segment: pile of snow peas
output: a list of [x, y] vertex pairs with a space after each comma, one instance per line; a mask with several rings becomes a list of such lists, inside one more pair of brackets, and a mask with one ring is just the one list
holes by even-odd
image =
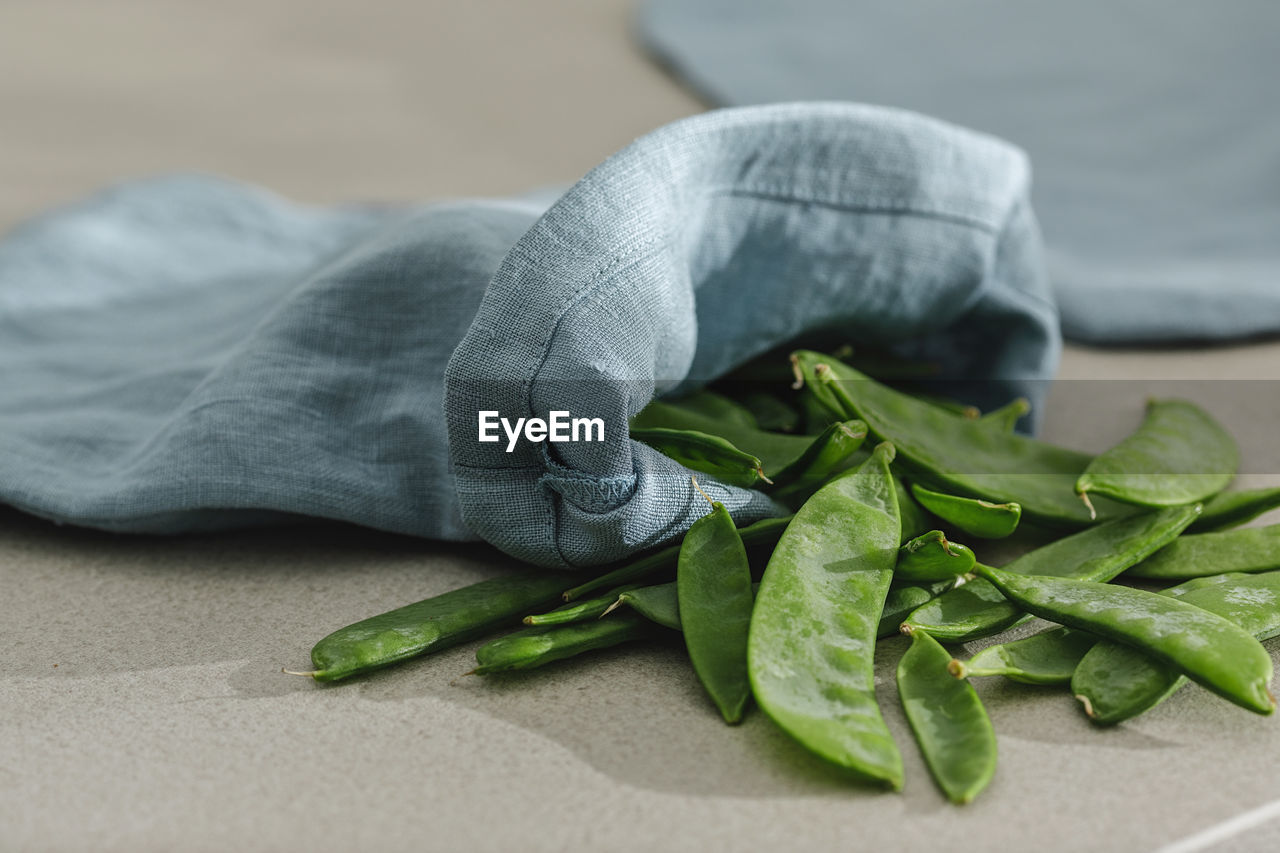
[[[881, 714], [873, 668], [876, 644], [909, 634], [896, 671], [897, 693], [925, 762], [940, 790], [955, 803], [970, 802], [996, 773], [996, 731], [970, 679], [999, 676], [1023, 683], [1063, 686], [1096, 725], [1117, 725], [1154, 707], [1190, 681], [1251, 712], [1272, 713], [1272, 657], [1260, 642], [1280, 634], [1280, 527], [1235, 528], [1280, 505], [1280, 489], [1227, 492], [1239, 462], [1235, 441], [1212, 416], [1187, 400], [1148, 400], [1145, 419], [1131, 436], [1095, 457], [1015, 433], [1029, 406], [1020, 399], [985, 415], [965, 404], [898, 390], [827, 354], [799, 350], [781, 370], [756, 363], [739, 374], [771, 377], [769, 391], [733, 385], [649, 404], [631, 423], [632, 435], [690, 469], [689, 487], [709, 508], [679, 542], [608, 569], [566, 591], [562, 574], [532, 571], [476, 584], [341, 628], [314, 646], [310, 676], [328, 683], [508, 629], [476, 651], [478, 675], [530, 669], [597, 649], [681, 635], [693, 670], [726, 723], [739, 723], [753, 704], [811, 753], [867, 783], [899, 789], [904, 785], [902, 756]], [[713, 493], [727, 484], [765, 490], [790, 513], [739, 528]], [[1037, 633], [987, 646], [967, 658], [962, 644], [998, 635], [1036, 617], [1052, 624]], [[982, 539], [1032, 542], [1000, 569], [980, 561]]]

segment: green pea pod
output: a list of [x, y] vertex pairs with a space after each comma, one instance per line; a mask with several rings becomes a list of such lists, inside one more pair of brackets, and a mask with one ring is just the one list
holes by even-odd
[[894, 451], [891, 444], [881, 444], [862, 467], [827, 484], [805, 503], [778, 544], [764, 574], [750, 625], [748, 657], [751, 682], [758, 705], [783, 729], [816, 754], [867, 779], [883, 782], [898, 790], [902, 784], [902, 760], [877, 706], [874, 677], [874, 648], [881, 610], [890, 584], [900, 536], [897, 495], [889, 467]]
[[517, 621], [532, 609], [550, 605], [559, 599], [563, 580], [551, 572], [528, 572], [484, 581], [366, 619], [338, 630], [318, 642], [312, 650], [311, 656], [315, 671], [307, 674], [322, 682], [335, 681], [462, 643]]
[[971, 802], [989, 783], [995, 772], [997, 755], [997, 742], [991, 722], [974, 688], [966, 681], [955, 679], [947, 671], [952, 657], [937, 641], [924, 632], [916, 631], [911, 633], [912, 643], [900, 661], [897, 671], [898, 692], [905, 712], [926, 763], [935, 781], [951, 801], [960, 804]]
[[1182, 536], [1125, 572], [1126, 577], [1171, 581], [1178, 581], [1232, 572], [1264, 572], [1280, 568], [1280, 524], [1259, 528], [1243, 528], [1216, 532]]
[[1017, 529], [1021, 517], [1022, 507], [1015, 502], [998, 504], [983, 500], [961, 497], [931, 490], [917, 484], [911, 484], [911, 494], [928, 511], [966, 533], [981, 538], [994, 539], [1007, 537]]
[[713, 502], [711, 512], [693, 524], [683, 540], [678, 563], [677, 578], [678, 605], [686, 647], [695, 672], [727, 723], [734, 724], [740, 722], [751, 692], [747, 668], [747, 638], [753, 603], [751, 572], [745, 548], [731, 517], [723, 504]]
[[651, 623], [638, 615], [625, 614], [615, 619], [600, 619], [557, 626], [528, 628], [496, 639], [479, 648], [476, 654], [478, 664], [473, 674], [485, 674], [530, 669], [590, 651], [614, 646], [650, 635], [653, 629]]
[[742, 452], [758, 458], [765, 472], [780, 471], [802, 456], [812, 443], [812, 437], [765, 431], [754, 426], [747, 426], [734, 419], [720, 418], [660, 401], [654, 401], [629, 421], [632, 432], [644, 429], [671, 429], [701, 432], [724, 439]]
[[[673, 576], [676, 568], [680, 547], [677, 543], [629, 562], [617, 568], [563, 592], [563, 599], [570, 602], [600, 591], [666, 574]], [[747, 549], [773, 547], [794, 516], [785, 516], [761, 520], [742, 528], [738, 531]]]
[[[928, 584], [894, 582], [890, 587], [877, 630], [877, 640], [898, 635], [901, 622], [911, 611], [954, 586], [956, 578], [949, 579]], [[682, 630], [677, 597], [676, 583], [663, 584], [636, 588], [620, 593], [612, 608], [626, 605], [657, 624], [672, 630]], [[759, 585], [753, 583], [753, 594]]]
[[893, 576], [899, 580], [925, 582], [942, 580], [963, 575], [972, 570], [976, 561], [972, 550], [962, 544], [949, 541], [941, 530], [933, 530], [912, 539], [901, 546]]
[[1019, 420], [1031, 411], [1030, 402], [1025, 398], [1019, 397], [1002, 407], [981, 416], [979, 420], [980, 424], [1004, 433], [1013, 433]]
[[1200, 518], [1188, 528], [1188, 532], [1198, 534], [1237, 526], [1245, 523], [1269, 511], [1280, 507], [1280, 488], [1262, 488], [1235, 492], [1221, 492], [1204, 503], [1204, 509]]
[[1271, 714], [1275, 703], [1267, 687], [1273, 674], [1271, 657], [1251, 634], [1219, 615], [1168, 596], [1122, 586], [1056, 577], [1028, 577], [979, 564], [975, 570], [1020, 607], [1039, 617], [1136, 648], [1176, 668], [1210, 690], [1247, 709], [1262, 714]]
[[[1157, 705], [1188, 681], [1181, 671], [1134, 648], [1103, 640], [1084, 656], [1072, 677], [1071, 688], [1093, 721], [1101, 725], [1117, 724], [1140, 714]], [[1261, 641], [1280, 635], [1280, 571], [1253, 575], [1234, 573], [1196, 579], [1160, 592], [1223, 617]]]
[[600, 596], [568, 603], [546, 613], [528, 615], [522, 620], [524, 625], [535, 626], [546, 626], [566, 624], [598, 618], [610, 608], [622, 593], [634, 588], [634, 584], [615, 588]]
[[958, 578], [953, 577], [931, 583], [913, 583], [896, 580], [891, 585], [885, 601], [877, 631], [877, 639], [885, 638], [897, 635], [903, 620], [914, 610], [941, 594], [953, 588]]
[[[1107, 581], [1175, 539], [1198, 516], [1199, 504], [1139, 514], [1096, 525], [1029, 552], [1009, 563], [1005, 570], [1027, 575], [1056, 576], [1092, 581]], [[985, 580], [978, 578], [942, 595], [910, 614], [905, 624], [916, 629], [924, 630], [944, 642], [964, 642], [992, 635], [1013, 626], [1026, 618], [1022, 611]]]
[[1149, 506], [1171, 506], [1201, 501], [1223, 490], [1234, 478], [1239, 462], [1237, 446], [1228, 432], [1200, 407], [1184, 400], [1149, 400], [1145, 420], [1136, 432], [1094, 459], [1076, 481], [1076, 490], [1087, 504], [1090, 494], [1101, 494], [1123, 502]]
[[780, 497], [789, 490], [796, 491], [819, 486], [846, 468], [850, 460], [863, 444], [867, 434], [866, 424], [858, 420], [834, 423], [812, 440], [808, 449], [791, 464], [773, 474], [773, 482]]
[[[861, 418], [875, 437], [893, 442], [899, 451], [899, 461], [917, 480], [940, 490], [982, 498], [994, 503], [1018, 502], [1026, 516], [1046, 526], [1076, 528], [1088, 526], [1093, 520], [1088, 510], [1072, 492], [1074, 484], [1092, 460], [1090, 456], [1015, 434], [1006, 434], [976, 420], [953, 415], [875, 381], [853, 369], [818, 353], [802, 351], [795, 354], [807, 383], [821, 399], [834, 399], [845, 418]], [[1102, 520], [1134, 512], [1123, 505], [1101, 500], [1094, 503]]]
[[1018, 682], [1047, 685], [1069, 683], [1079, 662], [1099, 640], [1095, 635], [1063, 627], [1055, 627], [1022, 639], [990, 646], [980, 651], [967, 661], [953, 660], [950, 666], [951, 673], [958, 678], [1001, 675]]
[[644, 429], [631, 427], [630, 437], [644, 443], [689, 469], [711, 475], [727, 484], [748, 488], [771, 481], [765, 476], [760, 458], [740, 450], [731, 442], [719, 436], [693, 430], [682, 430], [662, 428], [650, 428]]

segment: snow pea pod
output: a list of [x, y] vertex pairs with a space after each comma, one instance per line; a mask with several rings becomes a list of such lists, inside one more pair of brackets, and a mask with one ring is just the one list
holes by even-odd
[[[1187, 680], [1181, 671], [1134, 648], [1108, 641], [1099, 643], [1082, 659], [1071, 680], [1072, 691], [1095, 723], [1109, 725], [1122, 722], [1150, 709], [1178, 690]], [[1196, 579], [1160, 592], [1224, 617], [1261, 641], [1280, 635], [1280, 571], [1253, 575], [1234, 573]]]
[[599, 619], [557, 626], [528, 628], [496, 639], [479, 648], [476, 653], [478, 665], [473, 674], [486, 674], [535, 668], [589, 651], [610, 647], [650, 635], [653, 629], [652, 624], [639, 615], [624, 614], [615, 619]]
[[1223, 490], [1235, 476], [1239, 461], [1237, 446], [1228, 432], [1204, 410], [1187, 400], [1148, 400], [1146, 418], [1137, 431], [1090, 462], [1076, 482], [1075, 489], [1088, 506], [1090, 493], [1105, 495], [1123, 502], [1148, 506], [1171, 506], [1201, 501]]
[[[918, 480], [933, 488], [999, 503], [1018, 502], [1026, 516], [1047, 526], [1075, 528], [1087, 526], [1093, 521], [1088, 510], [1072, 492], [1073, 485], [1091, 461], [1093, 457], [1016, 434], [1004, 433], [974, 419], [953, 415], [868, 378], [852, 368], [817, 353], [802, 351], [795, 354], [806, 380], [820, 399], [833, 400], [844, 418], [861, 418], [875, 437], [893, 442], [900, 452], [899, 461]], [[1113, 502], [1097, 501], [1095, 505], [1102, 520], [1133, 511]]]
[[1243, 524], [1266, 512], [1280, 507], [1280, 488], [1262, 488], [1233, 492], [1222, 492], [1205, 501], [1202, 516], [1188, 528], [1188, 533], [1197, 533], [1210, 532]]
[[1014, 431], [1019, 420], [1031, 411], [1030, 402], [1025, 398], [1020, 397], [1001, 407], [983, 415], [979, 419], [979, 423], [1001, 432], [1010, 433]]
[[731, 517], [724, 505], [707, 499], [713, 510], [692, 525], [682, 543], [677, 568], [677, 598], [686, 648], [696, 674], [727, 723], [734, 724], [740, 722], [751, 692], [747, 669], [747, 638], [753, 603], [751, 572], [745, 548]]
[[[678, 543], [631, 561], [615, 569], [563, 592], [564, 601], [575, 601], [587, 595], [666, 573], [674, 573], [677, 564], [680, 547]], [[794, 516], [785, 516], [761, 520], [740, 529], [740, 535], [745, 546], [749, 549], [770, 547], [777, 541]]]
[[890, 587], [885, 601], [877, 631], [877, 639], [893, 636], [899, 634], [902, 621], [914, 610], [941, 594], [953, 588], [958, 579], [954, 577], [926, 584], [895, 581]]
[[637, 586], [633, 584], [618, 587], [600, 596], [568, 603], [546, 613], [534, 614], [524, 617], [523, 624], [531, 626], [547, 626], [573, 623], [598, 618], [605, 613], [621, 594]]
[[1022, 639], [993, 645], [981, 650], [967, 661], [951, 660], [950, 671], [957, 678], [1001, 675], [1015, 681], [1033, 684], [1068, 684], [1081, 660], [1098, 641], [1097, 637], [1088, 633], [1058, 626]]
[[[1068, 577], [1080, 580], [1107, 581], [1175, 539], [1198, 516], [1199, 504], [1139, 514], [1096, 525], [1029, 552], [1009, 563], [1005, 570], [1027, 575]], [[1024, 613], [984, 579], [978, 578], [940, 596], [910, 614], [905, 624], [928, 632], [942, 641], [963, 642], [995, 634], [1025, 619]]]
[[994, 730], [973, 686], [966, 681], [955, 679], [947, 672], [951, 656], [938, 642], [923, 631], [914, 631], [910, 648], [904, 654], [897, 668], [897, 684], [902, 705], [926, 763], [935, 781], [951, 801], [960, 804], [971, 802], [990, 782], [996, 768], [997, 746]]
[[[927, 584], [895, 582], [890, 586], [877, 630], [877, 640], [898, 635], [901, 622], [911, 611], [954, 586], [957, 578]], [[676, 583], [639, 587], [620, 593], [608, 612], [621, 605], [626, 605], [657, 624], [673, 630], [682, 630], [676, 588]], [[759, 585], [753, 583], [753, 595]]]
[[881, 444], [861, 467], [828, 483], [805, 503], [778, 544], [766, 568], [752, 616], [748, 647], [749, 674], [758, 705], [783, 729], [816, 754], [864, 778], [901, 788], [902, 760], [875, 700], [874, 649], [880, 614], [892, 576], [900, 536], [897, 494], [888, 466], [895, 453], [891, 444]]
[[315, 670], [307, 674], [322, 682], [335, 681], [465, 642], [517, 621], [522, 614], [557, 601], [564, 581], [551, 572], [528, 572], [483, 581], [366, 619], [338, 630], [319, 641], [312, 650], [311, 657]]
[[694, 430], [659, 428], [639, 428], [631, 427], [630, 437], [645, 444], [690, 469], [711, 475], [725, 483], [749, 489], [761, 482], [771, 482], [765, 474], [760, 459], [739, 449], [731, 442], [718, 436]]
[[928, 489], [918, 484], [912, 484], [911, 491], [913, 496], [925, 509], [959, 529], [976, 537], [993, 539], [1007, 537], [1015, 531], [1021, 518], [1021, 506], [1015, 502], [998, 504], [983, 500], [951, 495]]
[[794, 462], [782, 469], [772, 473], [778, 497], [784, 497], [787, 491], [797, 491], [818, 486], [845, 469], [850, 459], [861, 446], [867, 436], [867, 425], [859, 419], [833, 423], [818, 436], [812, 439], [809, 447]]
[[1272, 658], [1251, 634], [1217, 614], [1169, 596], [1122, 586], [1056, 577], [1029, 577], [978, 564], [975, 571], [996, 586], [1002, 593], [1031, 614], [1136, 648], [1176, 668], [1210, 690], [1247, 709], [1265, 715], [1273, 712], [1275, 702], [1267, 687], [1272, 676]]
[[813, 437], [765, 431], [753, 425], [749, 427], [734, 419], [720, 418], [660, 401], [653, 401], [629, 421], [631, 431], [653, 429], [691, 430], [716, 436], [730, 443], [739, 450], [759, 459], [765, 472], [780, 471], [800, 458], [812, 443]]
[[910, 581], [936, 581], [967, 574], [974, 566], [976, 560], [972, 550], [962, 544], [949, 541], [941, 530], [932, 530], [912, 539], [901, 546], [894, 572], [894, 578]]
[[1178, 581], [1232, 572], [1264, 572], [1280, 568], [1280, 524], [1259, 528], [1245, 528], [1182, 536], [1125, 572], [1126, 577], [1171, 581]]

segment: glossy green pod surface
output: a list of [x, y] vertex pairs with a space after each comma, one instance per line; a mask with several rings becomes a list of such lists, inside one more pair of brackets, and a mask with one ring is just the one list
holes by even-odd
[[[875, 437], [893, 442], [903, 463], [915, 478], [934, 488], [999, 503], [1019, 502], [1024, 514], [1048, 526], [1079, 528], [1093, 523], [1090, 512], [1073, 492], [1073, 486], [1093, 457], [1016, 434], [1004, 433], [974, 419], [957, 416], [880, 383], [820, 353], [801, 351], [794, 353], [805, 377], [821, 400], [833, 399], [844, 417], [863, 419]], [[1132, 512], [1129, 508], [1101, 501], [1094, 503], [1102, 519]]]
[[997, 744], [994, 730], [975, 690], [967, 681], [953, 678], [947, 669], [952, 657], [938, 642], [923, 631], [911, 633], [911, 645], [901, 659], [897, 669], [897, 684], [901, 703], [927, 765], [935, 781], [952, 802], [963, 804], [971, 801], [988, 785], [996, 770]]
[[527, 572], [480, 582], [369, 618], [335, 631], [314, 645], [311, 656], [315, 670], [311, 675], [318, 681], [335, 681], [464, 642], [515, 622], [531, 610], [550, 605], [559, 599], [564, 580], [549, 572]]
[[[1012, 561], [1004, 568], [1008, 571], [1029, 575], [1057, 576], [1092, 581], [1110, 580], [1176, 538], [1199, 514], [1198, 504], [1128, 516], [1091, 527], [1034, 550]], [[986, 580], [978, 578], [940, 596], [910, 614], [905, 623], [912, 628], [924, 630], [942, 641], [961, 642], [989, 636], [1014, 625], [1025, 618], [1023, 611], [1008, 600]]]
[[1235, 441], [1220, 424], [1201, 408], [1186, 400], [1149, 400], [1145, 420], [1136, 432], [1092, 460], [1077, 480], [1075, 488], [1082, 496], [1101, 494], [1124, 502], [1149, 506], [1173, 506], [1205, 500], [1225, 488], [1235, 476], [1239, 460]]
[[889, 468], [894, 448], [882, 443], [862, 467], [827, 484], [805, 503], [776, 547], [763, 578], [751, 620], [748, 649], [749, 673], [757, 703], [780, 727], [813, 752], [863, 778], [901, 788], [902, 760], [882, 717], [875, 698], [874, 651], [881, 610], [891, 579], [900, 538], [897, 493]]
[[[1157, 705], [1188, 681], [1180, 670], [1131, 647], [1105, 640], [1097, 644], [1081, 661], [1071, 680], [1072, 692], [1080, 699], [1091, 719], [1101, 725], [1112, 725], [1134, 717]], [[1160, 592], [1226, 618], [1261, 641], [1280, 635], [1280, 571], [1253, 575], [1235, 573], [1196, 579]]]
[[1188, 533], [1197, 533], [1210, 532], [1241, 525], [1271, 510], [1280, 508], [1280, 487], [1218, 493], [1204, 503], [1204, 509], [1199, 519], [1188, 528]]
[[636, 585], [623, 585], [597, 597], [570, 602], [548, 612], [529, 615], [522, 620], [524, 625], [535, 626], [543, 626], [567, 624], [597, 618], [609, 609], [622, 593], [632, 589]]
[[747, 639], [753, 604], [752, 581], [746, 550], [730, 515], [722, 503], [714, 503], [711, 512], [694, 523], [683, 540], [678, 563], [677, 580], [678, 608], [686, 647], [695, 672], [727, 723], [734, 724], [740, 721], [751, 693], [747, 667]]
[[1223, 531], [1182, 536], [1125, 572], [1126, 577], [1171, 581], [1179, 581], [1232, 572], [1265, 572], [1280, 568], [1280, 524], [1259, 528], [1241, 528]]
[[759, 458], [741, 450], [728, 440], [719, 436], [694, 430], [659, 428], [634, 428], [630, 429], [630, 437], [651, 447], [689, 469], [710, 475], [727, 484], [747, 488], [768, 481]]
[[1069, 684], [1078, 664], [1088, 651], [1098, 642], [1098, 638], [1092, 634], [1058, 626], [1022, 639], [993, 645], [981, 650], [967, 661], [953, 660], [949, 670], [958, 678], [989, 676], [1003, 676], [1015, 681], [1033, 684]]
[[966, 574], [973, 569], [976, 559], [971, 549], [960, 543], [949, 541], [941, 530], [931, 530], [901, 545], [894, 571], [895, 579], [914, 582], [928, 582], [944, 580]]
[[1022, 608], [1039, 617], [1088, 632], [1136, 648], [1184, 672], [1188, 677], [1240, 706], [1264, 715], [1272, 713], [1275, 702], [1268, 689], [1272, 674], [1272, 660], [1253, 635], [1217, 614], [1169, 596], [1121, 586], [1055, 577], [1029, 577], [978, 564], [976, 571]]
[[1015, 502], [998, 504], [979, 499], [961, 497], [931, 490], [917, 484], [912, 484], [911, 493], [915, 500], [928, 511], [966, 533], [981, 538], [995, 539], [1008, 537], [1017, 529], [1021, 516], [1021, 506]]
[[653, 629], [649, 621], [636, 614], [623, 614], [613, 619], [599, 619], [556, 626], [528, 628], [491, 641], [477, 650], [475, 674], [486, 674], [535, 668], [593, 650], [610, 647], [646, 636]]
[[899, 634], [902, 621], [914, 610], [955, 586], [958, 578], [953, 577], [930, 583], [905, 582], [897, 579], [892, 583], [886, 597], [877, 632], [877, 638], [886, 638]]
[[[677, 543], [631, 561], [611, 571], [564, 591], [562, 595], [564, 601], [575, 601], [587, 595], [634, 582], [657, 578], [663, 575], [673, 578], [681, 545]], [[783, 516], [758, 521], [739, 529], [739, 533], [747, 549], [770, 547], [776, 543], [794, 516]]]

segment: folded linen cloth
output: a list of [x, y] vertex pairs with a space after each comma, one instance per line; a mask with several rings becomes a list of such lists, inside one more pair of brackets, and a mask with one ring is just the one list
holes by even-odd
[[1037, 169], [1033, 203], [1044, 226], [1051, 276], [1067, 339], [1102, 344], [1218, 340], [1280, 333], [1280, 95], [1275, 84], [1280, 68], [1274, 34], [1280, 26], [1280, 5], [1266, 0], [1165, 4], [1136, 0], [1086, 0], [1069, 3], [1030, 3], [1011, 0], [869, 2], [860, 0], [649, 0], [640, 7], [639, 38], [714, 104], [738, 105], [813, 98], [846, 99], [905, 107], [997, 134], [1026, 149]]
[[[122, 531], [163, 533], [274, 522], [303, 514], [443, 540], [483, 539], [533, 564], [565, 567], [605, 563], [675, 537], [705, 512], [684, 468], [626, 436], [626, 419], [654, 396], [696, 386], [777, 345], [823, 330], [943, 363], [955, 377], [983, 379], [994, 402], [1019, 393], [1038, 397], [1058, 357], [1057, 318], [1045, 281], [1022, 153], [995, 139], [901, 111], [841, 104], [796, 104], [713, 112], [664, 127], [611, 157], [550, 206], [530, 200], [457, 201], [412, 208], [304, 208], [253, 188], [202, 176], [127, 183], [18, 227], [0, 243], [0, 501], [56, 521]], [[563, 444], [479, 442], [477, 414], [489, 409], [513, 420], [563, 410], [606, 423], [605, 441]], [[763, 494], [712, 482], [708, 487], [744, 522], [782, 511]]]

